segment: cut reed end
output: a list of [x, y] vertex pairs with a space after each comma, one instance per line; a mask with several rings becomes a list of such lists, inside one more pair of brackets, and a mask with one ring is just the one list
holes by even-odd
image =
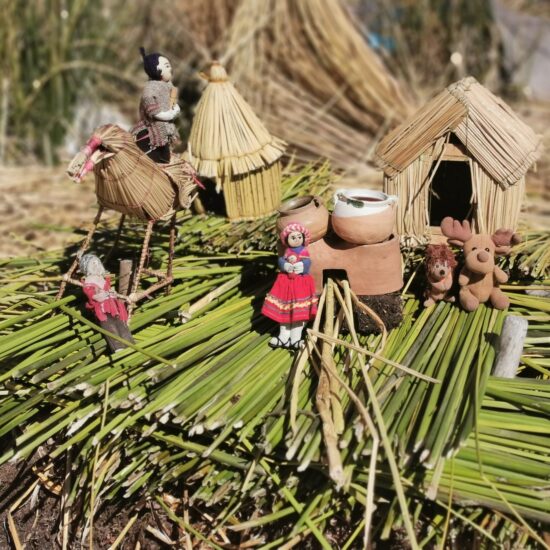
[[77, 177], [86, 162], [88, 157], [86, 155], [83, 151], [79, 151], [73, 158], [70, 162], [66, 170], [67, 175], [75, 182], [77, 183], [80, 181]]
[[345, 485], [346, 477], [344, 471], [342, 467], [338, 465], [339, 466], [329, 467], [329, 476], [335, 484], [335, 487], [337, 491], [341, 489]]

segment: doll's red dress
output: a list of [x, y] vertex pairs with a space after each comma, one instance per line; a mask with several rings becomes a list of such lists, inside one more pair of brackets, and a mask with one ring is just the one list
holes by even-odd
[[111, 288], [110, 278], [106, 276], [103, 288], [100, 288], [97, 284], [84, 282], [83, 286], [83, 290], [88, 299], [88, 303], [86, 304], [86, 308], [93, 310], [96, 317], [99, 321], [107, 321], [107, 315], [118, 318], [122, 321], [126, 322], [128, 319], [126, 308], [122, 300], [115, 297], [110, 297], [100, 303], [92, 297], [100, 290], [109, 291]]
[[[298, 322], [311, 321], [317, 313], [317, 306], [318, 300], [315, 289], [315, 283], [313, 278], [309, 273], [311, 261], [306, 247], [298, 247], [285, 250], [286, 257], [290, 251], [297, 257], [296, 262], [303, 262], [304, 270], [303, 274], [280, 272], [277, 276], [275, 283], [265, 299], [262, 309], [262, 314], [281, 324], [290, 324]], [[285, 256], [278, 260], [280, 268], [284, 265]]]

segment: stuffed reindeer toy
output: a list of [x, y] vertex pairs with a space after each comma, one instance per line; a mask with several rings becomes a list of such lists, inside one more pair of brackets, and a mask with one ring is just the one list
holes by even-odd
[[460, 304], [465, 310], [470, 312], [476, 310], [480, 303], [490, 302], [496, 309], [506, 309], [509, 305], [509, 300], [500, 289], [498, 284], [507, 282], [508, 277], [495, 263], [495, 255], [505, 255], [509, 253], [512, 245], [520, 242], [521, 238], [510, 229], [498, 229], [493, 235], [473, 234], [467, 220], [460, 222], [450, 217], [445, 217], [441, 223], [442, 234], [448, 238], [448, 243], [463, 247], [464, 263], [458, 279], [460, 288], [459, 295]]

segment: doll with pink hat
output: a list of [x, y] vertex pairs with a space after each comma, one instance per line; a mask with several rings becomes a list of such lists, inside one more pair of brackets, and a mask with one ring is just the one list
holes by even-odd
[[315, 290], [314, 278], [309, 274], [311, 264], [311, 260], [307, 249], [310, 239], [309, 229], [298, 223], [291, 223], [284, 228], [280, 235], [281, 241], [285, 247], [283, 254], [278, 261], [278, 266], [280, 271], [272, 288], [266, 296], [261, 313], [280, 324], [279, 333], [268, 342], [271, 347], [281, 347], [289, 349], [299, 349], [302, 345], [302, 334], [305, 324], [316, 316], [318, 299]]

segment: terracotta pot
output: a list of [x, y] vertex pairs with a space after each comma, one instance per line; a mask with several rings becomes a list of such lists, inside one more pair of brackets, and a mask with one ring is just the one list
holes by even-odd
[[278, 209], [279, 215], [276, 226], [279, 233], [290, 223], [300, 223], [309, 229], [311, 236], [311, 242], [319, 241], [327, 232], [329, 220], [329, 214], [320, 197], [316, 196], [308, 195], [291, 199], [282, 203]]
[[334, 196], [335, 207], [332, 216], [332, 226], [337, 235], [347, 242], [354, 244], [373, 244], [382, 242], [388, 239], [394, 231], [396, 216], [397, 197], [388, 195], [382, 192], [363, 189], [341, 189], [336, 192]]
[[400, 290], [403, 286], [402, 263], [399, 240], [395, 235], [382, 243], [367, 245], [356, 245], [345, 242], [333, 234], [308, 247], [311, 259], [311, 274], [314, 279], [317, 293], [321, 293], [323, 288], [323, 278], [331, 272], [340, 272], [342, 276], [347, 278], [353, 291], [359, 295], [382, 295]]

